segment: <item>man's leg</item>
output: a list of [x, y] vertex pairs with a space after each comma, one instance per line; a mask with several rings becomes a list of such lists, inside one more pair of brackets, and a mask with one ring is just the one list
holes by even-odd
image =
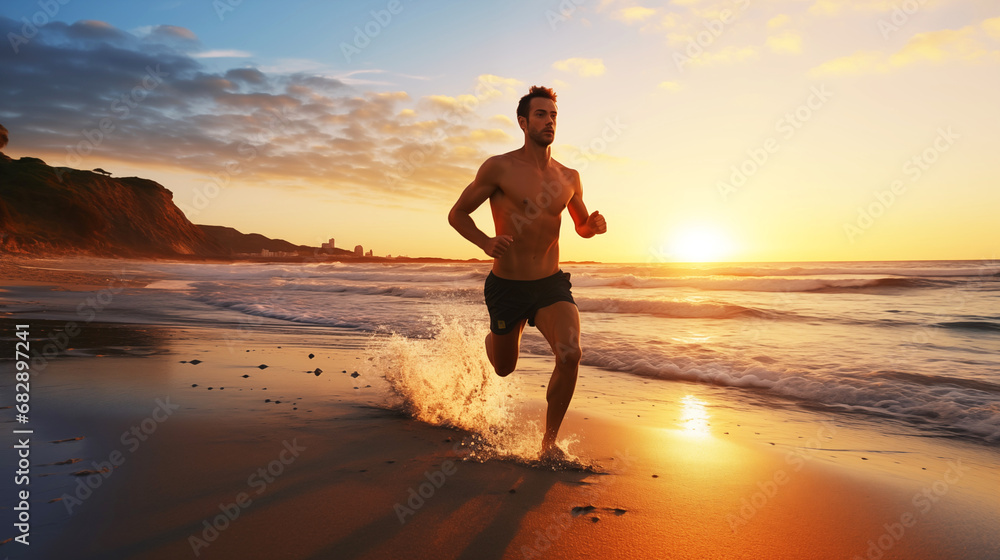
[[519, 346], [524, 327], [527, 319], [522, 319], [516, 327], [504, 335], [497, 335], [490, 331], [485, 340], [486, 351], [490, 362], [499, 376], [504, 377], [514, 371], [519, 355]]
[[543, 457], [554, 448], [557, 434], [575, 389], [580, 360], [582, 355], [579, 342], [580, 332], [580, 321], [578, 309], [575, 304], [565, 301], [560, 301], [538, 310], [534, 319], [535, 325], [548, 341], [555, 356], [555, 367], [548, 386], [546, 396], [548, 403], [545, 432], [542, 443], [542, 451]]

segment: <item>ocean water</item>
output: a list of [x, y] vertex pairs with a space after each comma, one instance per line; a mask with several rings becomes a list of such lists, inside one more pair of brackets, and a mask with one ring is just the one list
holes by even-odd
[[[583, 364], [668, 384], [680, 381], [736, 387], [764, 403], [777, 399], [811, 409], [896, 419], [930, 436], [964, 437], [992, 443], [1000, 442], [1000, 262], [990, 261], [867, 262], [707, 264], [565, 264], [581, 314]], [[291, 325], [301, 323], [388, 335], [375, 362], [398, 398], [420, 418], [435, 422], [454, 395], [488, 400], [489, 406], [468, 409], [473, 416], [500, 410], [496, 419], [448, 417], [456, 426], [510, 422], [504, 413], [513, 398], [503, 386], [492, 383], [481, 345], [489, 322], [482, 289], [490, 264], [270, 263], [207, 264], [102, 260], [86, 264], [112, 272], [156, 274], [162, 280], [118, 296], [102, 310], [101, 319], [174, 324]], [[8, 312], [73, 311], [78, 295], [54, 292], [36, 301], [8, 302]], [[521, 353], [551, 355], [548, 345], [536, 329], [527, 327]], [[436, 373], [419, 374], [431, 366]]]

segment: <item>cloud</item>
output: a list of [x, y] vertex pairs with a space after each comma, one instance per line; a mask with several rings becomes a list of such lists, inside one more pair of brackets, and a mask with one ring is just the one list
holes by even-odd
[[772, 52], [779, 53], [797, 53], [801, 52], [801, 47], [802, 37], [796, 32], [787, 31], [779, 35], [771, 36], [767, 38], [766, 43]]
[[989, 36], [992, 20], [985, 20], [981, 26], [971, 25], [956, 30], [946, 29], [916, 34], [898, 51], [890, 54], [880, 51], [858, 51], [853, 54], [826, 62], [810, 70], [810, 74], [816, 76], [884, 73], [900, 68], [923, 63], [937, 63], [954, 62], [973, 63], [985, 61], [1000, 61], [1000, 51]]
[[[192, 35], [173, 27], [152, 28], [140, 37], [101, 22], [86, 21], [70, 24], [50, 22], [18, 50], [0, 48], [0, 96], [3, 100], [3, 123], [17, 138], [18, 151], [45, 158], [50, 165], [89, 168], [112, 159], [140, 167], [168, 167], [210, 177], [226, 174], [228, 165], [238, 164], [240, 170], [229, 179], [230, 189], [246, 185], [313, 185], [337, 191], [343, 198], [377, 204], [402, 198], [438, 200], [452, 197], [499, 143], [509, 143], [510, 135], [477, 111], [476, 104], [493, 98], [515, 96], [521, 81], [494, 75], [482, 75], [464, 91], [412, 100], [405, 91], [372, 91], [359, 77], [386, 74], [378, 69], [346, 74], [342, 80], [327, 68], [310, 71], [299, 68], [271, 70], [249, 65], [218, 71], [204, 65], [203, 59], [190, 54]], [[21, 31], [19, 22], [0, 16], [0, 36]]]
[[[678, 57], [689, 58], [692, 65], [710, 65], [734, 63], [757, 57], [762, 49], [759, 45], [734, 46], [732, 36], [739, 35], [742, 31], [731, 31], [739, 28], [748, 29], [754, 22], [756, 15], [749, 15], [752, 3], [746, 0], [673, 0], [662, 2], [655, 8], [635, 5], [633, 0], [604, 0], [599, 7], [611, 18], [636, 25], [641, 33], [657, 33], [664, 39], [666, 52], [660, 54], [665, 60], [674, 60]], [[768, 42], [773, 52], [798, 52], [799, 42], [791, 35], [779, 35]], [[790, 20], [789, 15], [781, 14], [771, 19], [771, 29], [787, 24]], [[695, 49], [700, 53], [693, 57]], [[722, 49], [721, 44], [730, 44]]]
[[434, 107], [442, 111], [459, 111], [474, 110], [480, 101], [475, 95], [469, 94], [463, 94], [458, 96], [436, 95], [431, 95], [424, 97], [430, 106]]
[[738, 47], [736, 46], [731, 46], [722, 49], [712, 50], [707, 50], [696, 57], [690, 58], [689, 63], [695, 66], [706, 66], [720, 64], [729, 64], [742, 61], [758, 57], [758, 48], [751, 46]]
[[887, 13], [897, 9], [906, 9], [912, 11], [911, 6], [917, 5], [919, 9], [935, 8], [955, 2], [953, 0], [913, 0], [912, 4], [898, 0], [816, 0], [810, 7], [808, 11], [812, 14], [821, 16], [838, 15], [844, 12]]
[[1000, 17], [996, 17], [983, 21], [981, 24], [982, 27], [992, 38], [1000, 40]]
[[247, 58], [252, 56], [252, 54], [248, 52], [239, 50], [229, 49], [227, 50], [212, 50], [190, 54], [194, 58]]
[[658, 84], [658, 88], [673, 92], [680, 90], [680, 86], [677, 82], [671, 81], [664, 81]]
[[488, 100], [503, 96], [519, 95], [518, 89], [522, 88], [524, 84], [519, 80], [511, 78], [505, 78], [490, 74], [482, 74], [477, 79], [477, 84], [475, 94], [483, 100]]
[[513, 127], [517, 126], [511, 118], [505, 115], [499, 114], [490, 117], [490, 122], [499, 124], [505, 126], [509, 127]]
[[616, 19], [629, 23], [639, 22], [645, 20], [655, 14], [657, 10], [641, 6], [633, 6], [621, 9], [616, 12], [613, 17]]
[[240, 68], [236, 69], [230, 69], [224, 74], [225, 79], [232, 81], [239, 81], [254, 85], [258, 85], [266, 83], [267, 79], [265, 75], [256, 68]]
[[768, 20], [767, 25], [769, 29], [775, 29], [784, 26], [790, 22], [790, 17], [786, 14], [780, 14]]
[[111, 25], [103, 21], [89, 20], [82, 20], [67, 26], [58, 22], [53, 26], [60, 29], [69, 39], [82, 40], [101, 40], [116, 43], [121, 43], [136, 39], [134, 36]]
[[589, 59], [583, 58], [570, 58], [555, 62], [552, 66], [554, 69], [574, 73], [582, 77], [599, 76], [604, 74], [605, 68], [603, 61], [599, 58], [593, 58]]
[[828, 61], [810, 70], [809, 73], [814, 76], [829, 76], [889, 71], [886, 55], [879, 51], [858, 51], [851, 55]]
[[809, 9], [809, 13], [821, 15], [834, 15], [846, 10], [872, 12], [890, 12], [897, 3], [892, 0], [817, 0]]
[[191, 42], [196, 43], [200, 41], [194, 32], [186, 28], [170, 25], [159, 25], [148, 28], [146, 38], [153, 41], [165, 42], [170, 41]]

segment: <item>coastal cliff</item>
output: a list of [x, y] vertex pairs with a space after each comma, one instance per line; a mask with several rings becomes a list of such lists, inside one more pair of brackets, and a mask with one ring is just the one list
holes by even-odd
[[111, 257], [236, 258], [263, 251], [304, 254], [313, 254], [314, 248], [256, 234], [244, 234], [230, 227], [193, 224], [173, 202], [173, 193], [155, 181], [136, 177], [114, 178], [102, 170], [89, 171], [49, 166], [39, 158], [25, 157], [14, 160], [0, 152], [0, 253], [40, 255], [86, 254]]

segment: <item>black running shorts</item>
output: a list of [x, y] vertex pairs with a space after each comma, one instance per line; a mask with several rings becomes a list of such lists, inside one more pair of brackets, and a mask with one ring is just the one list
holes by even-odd
[[506, 334], [516, 327], [521, 320], [527, 319], [528, 325], [535, 326], [534, 319], [538, 309], [560, 301], [566, 301], [576, 305], [571, 293], [570, 273], [565, 273], [561, 269], [553, 275], [535, 280], [512, 280], [499, 277], [490, 272], [485, 281], [484, 294], [490, 317], [490, 330], [497, 335]]

